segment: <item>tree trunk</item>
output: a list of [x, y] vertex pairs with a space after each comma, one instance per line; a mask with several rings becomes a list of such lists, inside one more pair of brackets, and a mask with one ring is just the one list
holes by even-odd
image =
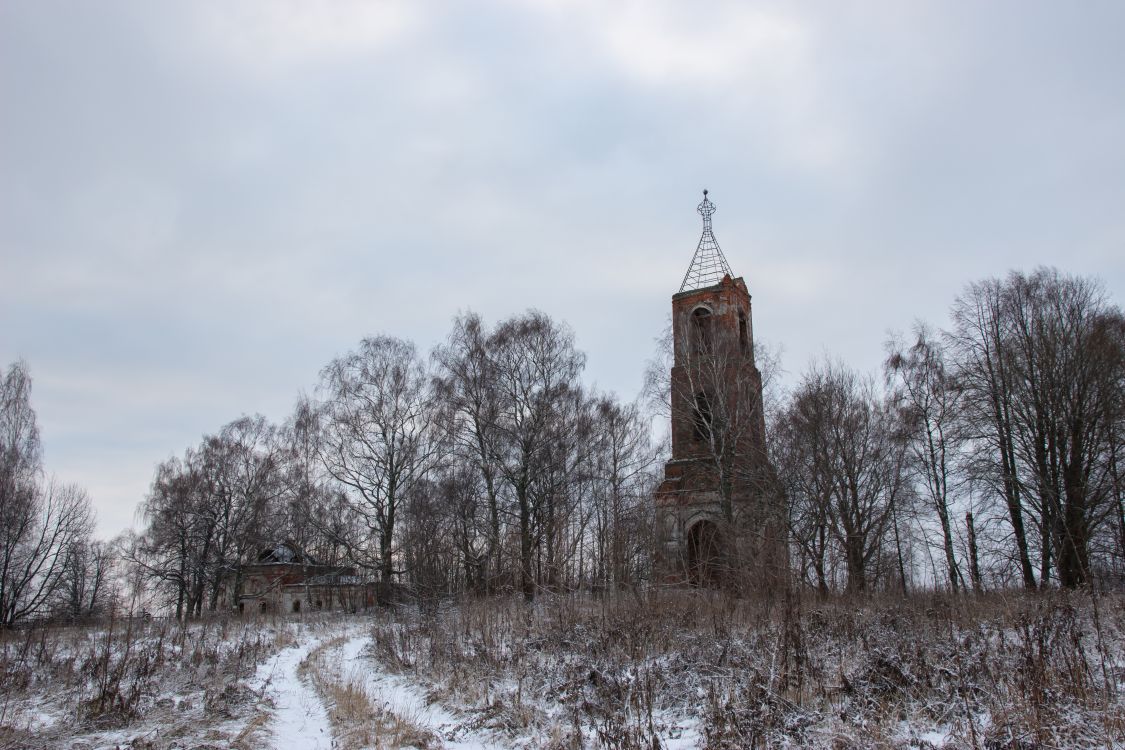
[[976, 535], [973, 516], [972, 512], [967, 512], [965, 520], [966, 524], [968, 545], [969, 549], [970, 577], [974, 591], [978, 593], [982, 592], [982, 584]]
[[854, 592], [862, 592], [866, 590], [865, 566], [863, 541], [861, 537], [849, 534], [846, 538], [845, 553], [848, 576], [847, 590]]
[[1016, 477], [1016, 468], [1010, 429], [1004, 424], [1000, 411], [997, 415], [1000, 443], [1004, 493], [1018, 556], [1025, 589], [1035, 590], [1037, 586], [1029, 551], [1023, 519], [1022, 504]]
[[960, 574], [954, 551], [951, 524], [948, 508], [943, 502], [938, 508], [943, 537], [943, 543], [952, 593], [957, 593], [960, 581]]
[[535, 584], [532, 554], [533, 548], [531, 530], [531, 516], [530, 507], [525, 488], [521, 488], [517, 491], [519, 510], [520, 534], [520, 578], [521, 590], [525, 600], [529, 603], [534, 600], [535, 592]]
[[892, 521], [894, 533], [898, 566], [902, 591], [904, 595], [907, 593], [907, 582], [905, 570], [904, 560], [897, 517], [897, 510], [892, 506]]

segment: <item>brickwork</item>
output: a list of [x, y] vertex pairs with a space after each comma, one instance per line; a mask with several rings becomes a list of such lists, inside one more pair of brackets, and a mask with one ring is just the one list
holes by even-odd
[[751, 298], [743, 279], [724, 276], [715, 286], [679, 292], [672, 299], [674, 362], [671, 374], [672, 457], [665, 467], [665, 478], [655, 496], [658, 535], [657, 578], [667, 583], [694, 582], [708, 585], [722, 578], [704, 558], [721, 554], [727, 580], [732, 572], [742, 580], [772, 580], [777, 569], [764, 576], [764, 568], [780, 568], [784, 547], [773, 474], [766, 457], [761, 375], [754, 361]]

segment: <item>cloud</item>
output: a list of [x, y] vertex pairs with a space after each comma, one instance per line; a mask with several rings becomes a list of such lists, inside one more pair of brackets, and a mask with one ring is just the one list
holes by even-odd
[[333, 0], [329, 2], [314, 2], [310, 0], [236, 0], [232, 2], [201, 3], [197, 5], [197, 20], [205, 41], [224, 62], [256, 76], [281, 77], [293, 74], [303, 67], [346, 64], [371, 55], [388, 47], [405, 43], [422, 21], [422, 8], [420, 4], [403, 0], [382, 0], [375, 2], [360, 0]]
[[826, 348], [865, 370], [879, 365], [884, 332], [920, 316], [939, 322], [961, 283], [1016, 266], [1049, 263], [1104, 276], [1113, 295], [1125, 291], [1120, 205], [1125, 203], [1125, 102], [1119, 94], [1125, 55], [1113, 32], [1125, 21], [1113, 5], [1066, 13], [1044, 3], [962, 8], [942, 3], [844, 5], [513, 0], [467, 4], [312, 2], [0, 4], [0, 99], [6, 103], [0, 151], [0, 362], [23, 355], [31, 366], [51, 470], [90, 486], [102, 508], [132, 507], [159, 461], [247, 411], [282, 420], [298, 391], [314, 386], [319, 368], [367, 334], [384, 332], [414, 339], [422, 351], [443, 337], [455, 312], [472, 307], [492, 321], [534, 305], [570, 323], [588, 354], [588, 378], [629, 398], [635, 391], [699, 235], [699, 189], [712, 189], [719, 242], [754, 294], [756, 335], [784, 346], [791, 373]]
[[577, 40], [572, 45], [587, 52], [579, 64], [585, 69], [596, 63], [602, 75], [617, 77], [630, 86], [667, 101], [683, 97], [691, 108], [678, 118], [677, 128], [696, 131], [696, 148], [703, 150], [717, 128], [725, 133], [735, 129], [749, 143], [724, 142], [736, 159], [744, 149], [755, 157], [777, 160], [783, 169], [798, 169], [828, 179], [854, 178], [858, 166], [850, 122], [835, 109], [836, 99], [827, 87], [833, 71], [825, 68], [820, 49], [829, 44], [820, 18], [793, 5], [715, 2], [699, 5], [668, 2], [575, 3], [546, 1], [530, 4], [554, 23], [564, 26]]
[[747, 86], [781, 90], [800, 83], [800, 72], [806, 68], [811, 40], [809, 30], [794, 14], [739, 4], [709, 4], [703, 7], [678, 4], [653, 5], [649, 3], [632, 2], [614, 6], [600, 19], [588, 18], [589, 26], [603, 41], [615, 62], [625, 71], [649, 85], [660, 86], [675, 85], [723, 90], [733, 86]]

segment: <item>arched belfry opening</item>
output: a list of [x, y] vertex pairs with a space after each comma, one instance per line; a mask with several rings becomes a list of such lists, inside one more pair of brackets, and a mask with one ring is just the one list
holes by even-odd
[[766, 458], [761, 378], [753, 357], [751, 297], [744, 279], [734, 275], [715, 237], [711, 221], [716, 209], [706, 190], [697, 210], [703, 219], [703, 232], [678, 292], [672, 295], [673, 345], [674, 359], [670, 381], [672, 455], [665, 467], [665, 478], [656, 494], [657, 527], [661, 535], [657, 552], [657, 573], [661, 580], [711, 586], [739, 577], [746, 581], [764, 581], [763, 571], [752, 569], [764, 560], [784, 560], [784, 517], [772, 486], [773, 473]]
[[708, 354], [712, 352], [712, 315], [709, 309], [701, 306], [694, 310], [691, 317], [694, 352], [698, 354]]

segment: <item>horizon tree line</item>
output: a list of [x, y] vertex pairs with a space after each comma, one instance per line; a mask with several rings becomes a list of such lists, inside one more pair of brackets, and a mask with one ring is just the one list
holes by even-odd
[[[264, 548], [286, 539], [323, 564], [356, 567], [387, 597], [517, 594], [529, 601], [542, 591], [605, 591], [642, 585], [651, 580], [654, 543], [652, 499], [667, 448], [653, 440], [653, 418], [668, 415], [666, 363], [659, 355], [650, 366], [645, 398], [630, 404], [582, 385], [585, 358], [568, 327], [535, 310], [489, 325], [473, 312], [456, 317], [447, 338], [426, 357], [411, 342], [389, 336], [370, 337], [323, 368], [317, 387], [277, 426], [259, 415], [240, 417], [158, 467], [138, 515], [142, 528], [110, 544], [92, 539], [93, 512], [83, 490], [44, 482], [27, 367], [19, 362], [0, 375], [0, 616], [3, 626], [47, 614], [76, 617], [95, 613], [122, 590], [123, 577], [154, 592], [157, 603], [181, 619], [233, 607], [244, 569]], [[1035, 589], [1121, 579], [1125, 571], [1125, 455], [1125, 318], [1097, 281], [1042, 268], [968, 285], [952, 304], [950, 330], [938, 331], [921, 322], [888, 340], [882, 373], [866, 375], [832, 359], [813, 363], [788, 390], [782, 387], [776, 355], [756, 350], [766, 388], [764, 417], [773, 482], [785, 503], [791, 580], [821, 593], [939, 588], [957, 592], [1014, 586]], [[718, 467], [724, 459], [721, 413], [706, 424]]]
[[1057, 583], [1072, 589], [1100, 578], [1120, 583], [1125, 572], [1125, 502], [1121, 471], [1125, 430], [1125, 317], [1097, 281], [1041, 268], [968, 285], [951, 307], [951, 330], [941, 332], [917, 322], [909, 337], [894, 334], [887, 343], [882, 383], [830, 360], [810, 367], [772, 421], [771, 445], [789, 500], [791, 539], [798, 578], [824, 592], [839, 586], [859, 592], [875, 584], [902, 589], [925, 584], [957, 591], [1013, 586], [1034, 590]]
[[8, 628], [49, 613], [56, 618], [74, 621], [100, 614], [108, 593], [111, 556], [109, 545], [93, 538], [94, 516], [88, 495], [83, 488], [45, 477], [37, 419], [31, 404], [31, 378], [25, 363], [17, 362], [0, 371], [0, 628]]
[[180, 618], [231, 607], [239, 589], [240, 569], [277, 540], [291, 540], [322, 564], [359, 567], [387, 597], [404, 588], [424, 597], [518, 592], [530, 601], [539, 591], [615, 586], [642, 580], [647, 559], [643, 531], [656, 456], [649, 423], [638, 406], [587, 390], [580, 380], [586, 357], [576, 350], [571, 329], [533, 310], [488, 327], [473, 313], [458, 317], [447, 340], [425, 360], [411, 343], [388, 335], [364, 339], [356, 349], [328, 363], [313, 396], [300, 399], [290, 419], [275, 427], [259, 416], [238, 419], [190, 450], [161, 464], [140, 513], [146, 528], [132, 539], [125, 554], [162, 593], [163, 600]]

